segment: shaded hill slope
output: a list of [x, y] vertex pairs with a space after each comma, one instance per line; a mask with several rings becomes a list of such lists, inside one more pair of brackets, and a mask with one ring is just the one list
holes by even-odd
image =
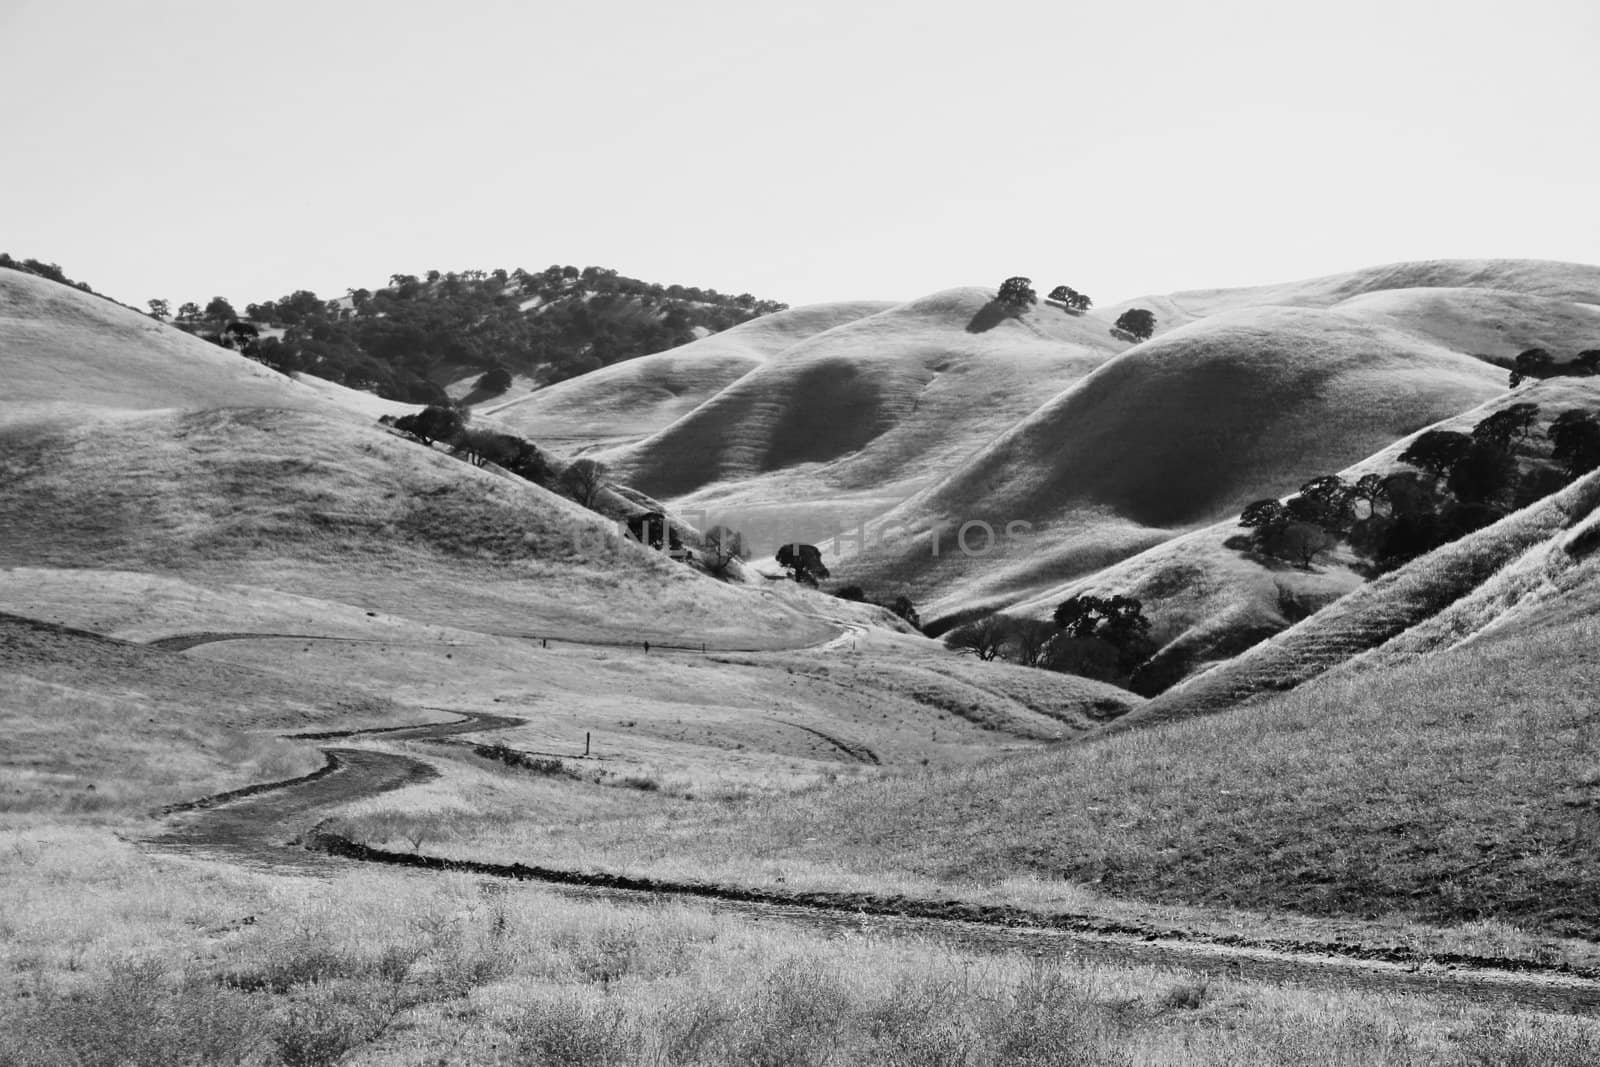
[[[1451, 617], [1458, 619], [1471, 615], [1482, 627], [1493, 617], [1491, 579], [1532, 551], [1548, 562], [1557, 551], [1570, 560], [1574, 543], [1585, 556], [1594, 535], [1567, 537], [1568, 531], [1592, 527], [1591, 517], [1600, 502], [1600, 475], [1590, 474], [1565, 489], [1486, 528], [1440, 548], [1357, 589], [1284, 632], [1160, 695], [1110, 729], [1147, 726], [1219, 712], [1295, 687], [1391, 640], [1401, 639], [1395, 649], [1441, 647], [1448, 622], [1421, 632], [1409, 642], [1402, 636], [1486, 587], [1485, 599]], [[1432, 640], [1419, 636], [1432, 631]], [[1511, 579], [1512, 589], [1523, 584]]]
[[531, 483], [476, 468], [374, 428], [302, 410], [230, 409], [193, 413], [162, 412], [56, 425], [0, 429], [0, 565], [95, 567], [175, 573], [336, 599], [447, 625], [528, 633], [563, 625], [574, 636], [615, 633], [660, 639], [673, 635], [717, 642], [789, 645], [827, 638], [835, 630], [771, 598], [716, 582], [618, 535], [616, 525]]
[[[1237, 512], [1248, 501], [1295, 488], [1312, 472], [1339, 470], [1404, 436], [1503, 392], [1504, 372], [1473, 359], [1337, 312], [1273, 307], [1224, 313], [1171, 331], [1125, 352], [1021, 421], [937, 484], [907, 501], [884, 518], [881, 527], [915, 532], [904, 540], [875, 547], [840, 569], [864, 585], [911, 582], [936, 616], [1074, 578], [1103, 567], [1183, 531]], [[954, 543], [954, 530], [976, 520], [998, 531], [1017, 521], [1028, 524], [1028, 536], [984, 554], [962, 553]], [[940, 523], [946, 531], [936, 557], [929, 532]]]
[[[1046, 618], [1061, 601], [1080, 594], [1127, 595], [1140, 599], [1153, 626], [1151, 635], [1161, 650], [1152, 666], [1163, 686], [1281, 631], [1364, 583], [1348, 545], [1341, 545], [1308, 569], [1224, 544], [1245, 532], [1234, 517], [1178, 537], [1082, 578], [1034, 592], [1006, 610], [1019, 615]], [[1547, 448], [1543, 432], [1560, 412], [1573, 408], [1600, 409], [1600, 378], [1562, 378], [1531, 383], [1428, 428], [1466, 432], [1493, 412], [1524, 402], [1540, 405], [1540, 417], [1531, 442], [1523, 443], [1522, 451], [1541, 455]], [[1351, 483], [1366, 473], [1387, 474], [1411, 469], [1398, 460], [1418, 435], [1410, 435], [1338, 473]], [[1302, 482], [1325, 472], [1305, 471]], [[1548, 464], [1525, 456], [1524, 463]]]
[[804, 341], [752, 372], [661, 432], [610, 456], [623, 477], [656, 496], [675, 499], [682, 506], [715, 505], [746, 519], [763, 508], [803, 502], [822, 511], [858, 495], [866, 511], [879, 512], [944, 472], [1016, 420], [1093, 369], [1126, 344], [1112, 339], [1104, 322], [1043, 305], [1013, 317], [997, 307], [989, 290], [967, 288], [944, 291], [843, 325]]
[[577, 451], [594, 445], [621, 445], [654, 433], [686, 414], [744, 374], [812, 336], [894, 306], [886, 302], [863, 301], [814, 305], [769, 314], [671, 350], [629, 360], [505, 401], [487, 401], [475, 409], [519, 433]]

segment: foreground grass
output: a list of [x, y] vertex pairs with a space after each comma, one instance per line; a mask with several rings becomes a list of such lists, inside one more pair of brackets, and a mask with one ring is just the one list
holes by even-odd
[[[866, 777], [748, 802], [672, 808], [653, 818], [597, 819], [570, 836], [495, 813], [462, 812], [434, 827], [439, 854], [563, 864], [759, 884], [946, 887], [959, 895], [994, 896], [1018, 876], [1088, 886], [1099, 894], [1160, 904], [1231, 908], [1355, 919], [1393, 918], [1440, 925], [1475, 923], [1533, 942], [1600, 936], [1600, 815], [1600, 714], [1584, 696], [1600, 684], [1599, 624], [1582, 621], [1426, 658], [1381, 673], [1331, 676], [1267, 705], [972, 767]], [[380, 831], [356, 817], [347, 828]]]
[[145, 856], [100, 832], [60, 827], [0, 831], [0, 891], [10, 903], [0, 923], [0, 1065], [441, 1063], [682, 1064], [1384, 1064], [1589, 1063], [1600, 1053], [1600, 1024], [1412, 998], [1281, 988], [1139, 968], [1082, 965], [889, 937], [870, 923], [847, 921], [828, 933], [795, 930], [677, 905], [625, 906], [579, 901], [462, 876], [413, 876], [359, 869], [327, 881], [267, 876], [189, 860]]

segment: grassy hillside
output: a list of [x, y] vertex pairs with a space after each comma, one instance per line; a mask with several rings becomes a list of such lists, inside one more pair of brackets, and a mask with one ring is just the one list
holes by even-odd
[[1593, 473], [1565, 489], [1482, 530], [1440, 548], [1356, 590], [1283, 633], [1161, 695], [1116, 727], [1144, 726], [1226, 710], [1251, 698], [1289, 689], [1422, 624], [1474, 591], [1530, 551], [1549, 551], [1545, 543], [1586, 522], [1600, 501], [1600, 480]]
[[[1059, 880], [1116, 898], [1166, 904], [1272, 910], [1370, 920], [1498, 924], [1505, 938], [1600, 935], [1595, 813], [1600, 777], [1595, 761], [1597, 717], [1585, 695], [1600, 682], [1593, 616], [1485, 638], [1466, 648], [1359, 674], [1331, 675], [1264, 703], [1200, 719], [956, 769], [878, 776], [740, 807], [586, 829], [581, 855], [592, 866], [643, 871], [711, 870], [728, 879], [813, 886], [858, 884], [865, 877], [919, 891], [995, 898], [1013, 878]], [[1600, 586], [1590, 583], [1572, 595], [1592, 612]], [[552, 844], [528, 839], [515, 855], [543, 856]]]
[[988, 289], [952, 289], [839, 326], [790, 348], [779, 358], [757, 368], [671, 426], [611, 456], [623, 476], [647, 491], [687, 508], [704, 507], [741, 524], [808, 522], [826, 532], [829, 518], [848, 520], [878, 514], [939, 476], [1010, 424], [1096, 367], [1125, 344], [1111, 337], [1104, 322], [1045, 304], [1013, 317], [998, 307]]
[[225, 350], [97, 296], [26, 273], [0, 268], [0, 410], [0, 421], [29, 417], [46, 405], [71, 405], [132, 411], [228, 406], [263, 406], [332, 411], [312, 390]]
[[[1160, 649], [1146, 682], [1162, 687], [1234, 655], [1307, 617], [1363, 583], [1371, 561], [1357, 557], [1347, 544], [1340, 544], [1308, 568], [1225, 544], [1245, 533], [1235, 517], [1167, 541], [1088, 576], [1036, 591], [1006, 609], [1014, 615], [1043, 618], [1068, 597], [1085, 594], [1134, 596], [1140, 599], [1153, 626], [1151, 636]], [[1560, 412], [1574, 408], [1600, 410], [1600, 379], [1561, 378], [1531, 383], [1428, 428], [1468, 433], [1491, 413], [1519, 403], [1536, 403], [1542, 412], [1532, 438], [1519, 444], [1522, 465], [1530, 469], [1547, 466], [1549, 446], [1543, 431]], [[1409, 435], [1338, 473], [1351, 483], [1364, 474], [1411, 470], [1397, 458], [1419, 435]], [[1323, 472], [1306, 471], [1303, 481]]]
[[697, 640], [792, 644], [824, 639], [832, 629], [772, 600], [715, 582], [635, 543], [620, 540], [614, 524], [531, 483], [489, 473], [371, 427], [303, 411], [227, 409], [192, 413], [162, 413], [1, 430], [0, 564], [184, 573], [338, 599], [451, 625], [530, 631], [559, 624], [585, 634], [626, 633], [636, 638], [696, 635]]
[[579, 449], [627, 444], [656, 432], [680, 418], [749, 371], [815, 335], [892, 307], [885, 302], [853, 302], [816, 305], [772, 313], [670, 350], [629, 360], [507, 401], [487, 401], [476, 408], [517, 432], [561, 448]]
[[1555, 261], [1516, 259], [1462, 259], [1400, 262], [1297, 281], [1250, 287], [1179, 291], [1166, 298], [1173, 309], [1189, 315], [1202, 316], [1246, 307], [1269, 306], [1328, 308], [1363, 295], [1390, 290], [1436, 289], [1441, 290], [1477, 289], [1519, 294], [1564, 302], [1593, 303], [1600, 288], [1600, 266]]
[[[1504, 373], [1479, 361], [1334, 312], [1271, 307], [1221, 314], [1171, 331], [1118, 356], [1017, 424], [934, 486], [910, 499], [882, 520], [882, 526], [923, 532], [942, 522], [948, 530], [936, 560], [927, 534], [869, 552], [840, 570], [864, 585], [908, 582], [929, 602], [924, 617], [954, 614], [972, 605], [1087, 574], [1183, 531], [1237, 512], [1248, 501], [1297, 487], [1310, 473], [1339, 469], [1411, 432], [1502, 392]], [[1018, 520], [1032, 526], [1027, 537], [982, 556], [955, 552], [954, 529], [976, 519], [1000, 530]]]

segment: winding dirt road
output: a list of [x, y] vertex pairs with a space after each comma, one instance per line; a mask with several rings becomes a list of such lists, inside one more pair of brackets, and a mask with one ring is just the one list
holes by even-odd
[[[469, 872], [495, 878], [539, 882], [567, 893], [628, 903], [655, 902], [665, 895], [700, 899], [747, 919], [781, 921], [814, 930], [871, 930], [874, 934], [939, 939], [970, 950], [1020, 950], [1037, 956], [1157, 966], [1279, 983], [1457, 997], [1481, 1003], [1521, 1006], [1571, 1014], [1600, 1012], [1600, 975], [1518, 961], [1365, 948], [1351, 945], [1255, 941], [1242, 937], [1215, 937], [1076, 914], [1033, 913], [1012, 907], [864, 894], [772, 891], [706, 883], [687, 883], [510, 863], [453, 860], [370, 848], [319, 829], [329, 808], [435, 778], [439, 772], [425, 760], [376, 748], [324, 747], [328, 765], [308, 776], [213, 796], [163, 812], [168, 824], [147, 845], [269, 869], [324, 872], [353, 861], [424, 870]], [[332, 736], [428, 741], [515, 725], [522, 720], [485, 714], [466, 714], [457, 722], [382, 729], [335, 732]]]

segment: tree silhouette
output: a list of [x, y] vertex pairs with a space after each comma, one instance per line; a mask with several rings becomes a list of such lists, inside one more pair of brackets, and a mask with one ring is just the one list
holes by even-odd
[[999, 655], [1011, 637], [1011, 627], [1003, 616], [992, 615], [958, 626], [945, 636], [946, 647], [959, 652], [970, 652], [983, 661], [992, 661]]
[[1254, 529], [1260, 529], [1278, 525], [1287, 520], [1287, 512], [1284, 504], [1274, 498], [1258, 500], [1248, 505], [1241, 514], [1239, 525]]
[[420, 412], [398, 418], [394, 424], [397, 429], [407, 432], [418, 438], [425, 445], [431, 446], [434, 441], [453, 442], [465, 432], [465, 421], [460, 413], [451, 407], [429, 406]]
[[1552, 376], [1554, 369], [1554, 358], [1543, 348], [1531, 348], [1520, 353], [1516, 358], [1509, 376], [1509, 386], [1514, 388], [1527, 378], [1541, 379]]
[[1020, 276], [1014, 276], [1006, 279], [1001, 285], [996, 298], [999, 303], [1016, 308], [1025, 308], [1037, 303], [1037, 295], [1029, 278]]
[[830, 572], [823, 562], [819, 549], [814, 545], [799, 543], [792, 543], [781, 546], [775, 555], [776, 561], [787, 570], [794, 580], [816, 587], [819, 579], [825, 579], [829, 577]]
[[1472, 439], [1465, 434], [1452, 431], [1430, 430], [1418, 437], [1399, 457], [1399, 461], [1426, 471], [1436, 477], [1446, 477], [1457, 463], [1461, 462], [1471, 449]]
[[1024, 666], [1037, 667], [1043, 666], [1048, 657], [1050, 642], [1059, 632], [1051, 620], [1027, 619], [1016, 619], [1011, 622], [1008, 645], [1016, 662]]
[[1145, 309], [1135, 308], [1123, 312], [1116, 321], [1115, 329], [1119, 330], [1138, 341], [1147, 340], [1152, 336], [1156, 325], [1156, 319], [1152, 312]]
[[497, 367], [481, 375], [475, 384], [474, 390], [491, 396], [495, 396], [506, 392], [512, 384], [512, 374], [503, 367]]
[[1600, 425], [1591, 412], [1576, 409], [1564, 412], [1553, 422], [1547, 433], [1554, 444], [1552, 459], [1562, 463], [1569, 476], [1576, 477], [1600, 467]]
[[600, 492], [607, 483], [609, 472], [605, 464], [594, 459], [580, 458], [571, 464], [563, 476], [563, 483], [576, 501], [586, 507], [592, 507]]
[[1061, 285], [1052, 290], [1048, 295], [1048, 299], [1064, 304], [1070, 310], [1082, 312], [1089, 309], [1092, 305], [1092, 300], [1088, 295], [1079, 292], [1069, 286]]
[[204, 310], [203, 315], [205, 321], [220, 331], [230, 322], [238, 319], [238, 314], [225, 298], [216, 296], [209, 301]]
[[1534, 403], [1518, 403], [1491, 414], [1475, 426], [1472, 432], [1473, 440], [1485, 442], [1504, 448], [1509, 448], [1513, 441], [1527, 437], [1536, 421], [1539, 409]]
[[169, 301], [158, 298], [152, 299], [147, 302], [150, 309], [149, 313], [151, 317], [159, 321], [169, 318], [171, 314]]

